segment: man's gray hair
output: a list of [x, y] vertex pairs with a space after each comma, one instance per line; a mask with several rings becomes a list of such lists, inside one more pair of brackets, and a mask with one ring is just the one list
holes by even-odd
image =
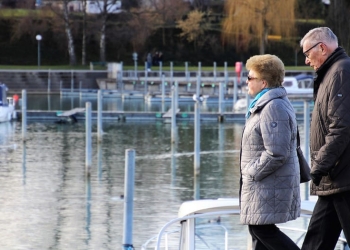
[[333, 33], [331, 29], [327, 27], [319, 27], [311, 30], [304, 36], [300, 42], [300, 47], [303, 47], [304, 42], [307, 40], [310, 42], [316, 43], [318, 42], [322, 42], [326, 44], [336, 44], [334, 45], [338, 46], [338, 40], [337, 36]]

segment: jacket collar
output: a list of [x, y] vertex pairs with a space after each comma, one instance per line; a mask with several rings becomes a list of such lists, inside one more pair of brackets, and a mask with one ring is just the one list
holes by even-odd
[[274, 99], [281, 98], [283, 98], [287, 96], [287, 93], [284, 87], [276, 87], [278, 88], [273, 88], [271, 89], [262, 96], [257, 102], [255, 106], [250, 110], [252, 114], [260, 110], [269, 102]]
[[316, 77], [314, 79], [314, 100], [316, 100], [317, 93], [320, 85], [323, 80], [324, 77], [328, 71], [331, 66], [337, 61], [343, 58], [344, 58], [348, 57], [345, 51], [342, 47], [339, 46], [327, 59], [320, 67], [315, 73], [316, 73]]

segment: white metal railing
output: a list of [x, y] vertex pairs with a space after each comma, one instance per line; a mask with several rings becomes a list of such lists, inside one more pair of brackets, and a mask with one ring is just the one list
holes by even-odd
[[[148, 240], [142, 246], [142, 250], [147, 250], [149, 244], [155, 241], [155, 245], [154, 250], [160, 250], [161, 248], [160, 246], [164, 235], [164, 246], [165, 250], [169, 250], [168, 240], [169, 242], [168, 236], [174, 233], [179, 232], [180, 228], [175, 230], [167, 232], [166, 230], [171, 226], [178, 222], [183, 221], [190, 219], [209, 217], [213, 216], [222, 215], [239, 215], [239, 210], [235, 209], [230, 210], [220, 211], [199, 214], [195, 214], [182, 217], [174, 219], [165, 224], [159, 231], [158, 235], [154, 236]], [[277, 226], [281, 229], [299, 232], [306, 233], [307, 229], [295, 228], [293, 227]], [[339, 237], [338, 241], [342, 243], [342, 249], [349, 249], [346, 239], [343, 237]], [[225, 232], [225, 250], [229, 249], [228, 248], [228, 230], [223, 226], [221, 226]], [[196, 226], [197, 230], [199, 228], [207, 227], [220, 226], [221, 225], [214, 224], [212, 225], [208, 225], [204, 226], [202, 225]], [[305, 218], [309, 218], [312, 216], [309, 214], [303, 214], [303, 213], [299, 216]]]

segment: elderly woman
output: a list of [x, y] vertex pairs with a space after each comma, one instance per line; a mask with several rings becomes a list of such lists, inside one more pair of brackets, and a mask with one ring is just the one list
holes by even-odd
[[297, 145], [297, 124], [294, 110], [287, 96], [286, 90], [282, 86], [284, 75], [284, 63], [276, 56], [267, 54], [250, 57], [245, 66], [249, 71], [247, 82], [248, 88], [248, 94], [254, 98], [248, 109], [246, 125], [244, 129], [241, 145], [241, 157], [240, 161], [241, 175], [240, 202], [240, 219], [242, 224], [247, 224], [253, 240], [253, 249], [258, 250], [282, 250], [299, 249], [297, 245], [274, 224], [293, 220], [300, 216], [300, 183], [299, 166], [296, 149]]

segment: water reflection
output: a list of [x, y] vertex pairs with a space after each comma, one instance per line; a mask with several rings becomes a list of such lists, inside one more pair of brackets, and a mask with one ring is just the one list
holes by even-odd
[[[97, 142], [97, 124], [92, 125], [92, 158], [91, 177], [85, 175], [85, 125], [82, 121], [74, 125], [62, 125], [49, 122], [39, 122], [28, 121], [27, 140], [23, 144], [21, 134], [21, 126], [18, 122], [0, 124], [0, 241], [3, 249], [112, 249], [122, 247], [124, 202], [121, 198], [124, 193], [125, 150], [131, 148], [136, 150], [134, 200], [133, 246], [138, 249], [149, 237], [156, 235], [165, 222], [176, 217], [180, 205], [183, 201], [195, 199], [226, 197], [238, 197], [239, 179], [239, 169], [238, 165], [241, 134], [244, 124], [239, 122], [233, 123], [201, 122], [201, 140], [200, 175], [194, 176], [193, 150], [194, 146], [194, 127], [192, 122], [177, 122], [177, 143], [171, 143], [171, 124], [159, 122], [103, 122], [103, 142]], [[57, 103], [51, 100], [51, 108], [56, 109]], [[303, 130], [303, 124], [299, 124], [301, 135]]]

